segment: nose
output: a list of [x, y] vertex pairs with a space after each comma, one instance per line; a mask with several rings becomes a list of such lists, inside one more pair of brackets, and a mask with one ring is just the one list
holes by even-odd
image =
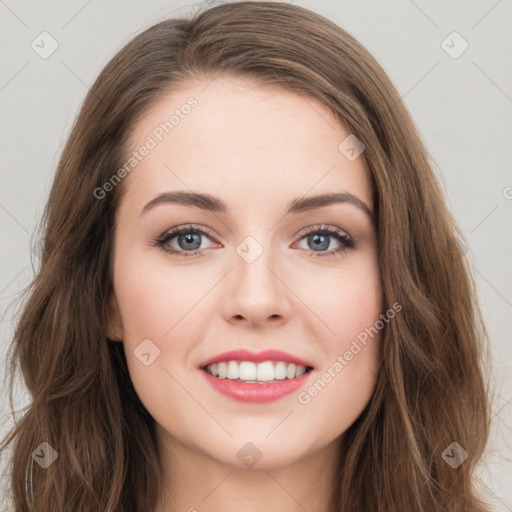
[[285, 323], [289, 320], [291, 307], [290, 300], [290, 291], [286, 284], [286, 277], [280, 266], [276, 263], [277, 259], [271, 258], [270, 251], [264, 251], [253, 261], [238, 254], [234, 253], [234, 267], [227, 277], [223, 315], [228, 322], [245, 323], [249, 326], [254, 327], [270, 322], [276, 326]]

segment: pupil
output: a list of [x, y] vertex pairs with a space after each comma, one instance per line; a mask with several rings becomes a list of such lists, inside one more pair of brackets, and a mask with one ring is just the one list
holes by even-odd
[[199, 248], [200, 244], [199, 235], [197, 234], [187, 234], [185, 235], [181, 235], [179, 238], [179, 242], [183, 241], [183, 240], [188, 244], [193, 243], [194, 241], [194, 237], [196, 238], [195, 243], [196, 241], [197, 246], [191, 247], [189, 246], [185, 248], [191, 249], [195, 249]]
[[[314, 235], [313, 236], [313, 240], [314, 248], [316, 248], [327, 249], [329, 244], [327, 235], [323, 234], [316, 234]], [[321, 237], [325, 238], [323, 242], [318, 240]]]

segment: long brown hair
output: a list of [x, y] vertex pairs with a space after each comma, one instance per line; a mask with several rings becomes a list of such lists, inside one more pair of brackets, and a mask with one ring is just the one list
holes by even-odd
[[[130, 380], [122, 344], [110, 342], [106, 336], [109, 315], [108, 300], [112, 290], [112, 246], [116, 209], [124, 188], [124, 180], [99, 200], [96, 193], [127, 160], [133, 126], [154, 101], [192, 79], [212, 79], [222, 74], [250, 78], [265, 86], [274, 86], [321, 101], [366, 147], [363, 154], [372, 183], [381, 276], [385, 308], [396, 302], [402, 305], [402, 312], [383, 329], [382, 358], [375, 391], [364, 412], [345, 434], [346, 453], [341, 457], [331, 498], [332, 512], [489, 511], [475, 490], [474, 473], [485, 447], [489, 430], [489, 392], [484, 370], [487, 336], [478, 306], [471, 270], [460, 244], [462, 236], [446, 206], [427, 153], [400, 96], [379, 64], [352, 36], [322, 16], [295, 5], [273, 2], [232, 2], [201, 10], [189, 19], [168, 19], [147, 29], [124, 46], [104, 68], [87, 95], [61, 156], [42, 222], [43, 242], [40, 267], [29, 289], [17, 322], [10, 353], [11, 388], [18, 364], [32, 401], [1, 447], [15, 441], [10, 465], [13, 504], [16, 511], [145, 511], [154, 509], [163, 486], [153, 419], [141, 403]], [[446, 451], [455, 442], [470, 456], [456, 468], [446, 462]], [[34, 451], [49, 450], [44, 441], [59, 455], [46, 470], [34, 462]]]

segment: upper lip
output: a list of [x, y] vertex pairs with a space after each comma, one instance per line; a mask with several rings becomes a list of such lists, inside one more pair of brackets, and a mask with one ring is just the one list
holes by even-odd
[[271, 360], [282, 361], [289, 363], [294, 363], [297, 365], [313, 367], [311, 363], [303, 359], [279, 350], [270, 349], [257, 353], [242, 349], [222, 353], [210, 358], [200, 363], [199, 368], [205, 367], [212, 364], [220, 362], [234, 360], [260, 362]]

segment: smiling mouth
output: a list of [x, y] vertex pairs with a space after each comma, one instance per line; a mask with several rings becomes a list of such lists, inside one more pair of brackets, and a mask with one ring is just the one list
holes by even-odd
[[245, 361], [231, 360], [212, 364], [201, 367], [201, 370], [216, 378], [230, 380], [235, 382], [251, 384], [262, 384], [296, 379], [309, 372], [314, 368], [307, 366], [298, 365], [284, 361], [270, 360], [257, 363], [250, 361]]

